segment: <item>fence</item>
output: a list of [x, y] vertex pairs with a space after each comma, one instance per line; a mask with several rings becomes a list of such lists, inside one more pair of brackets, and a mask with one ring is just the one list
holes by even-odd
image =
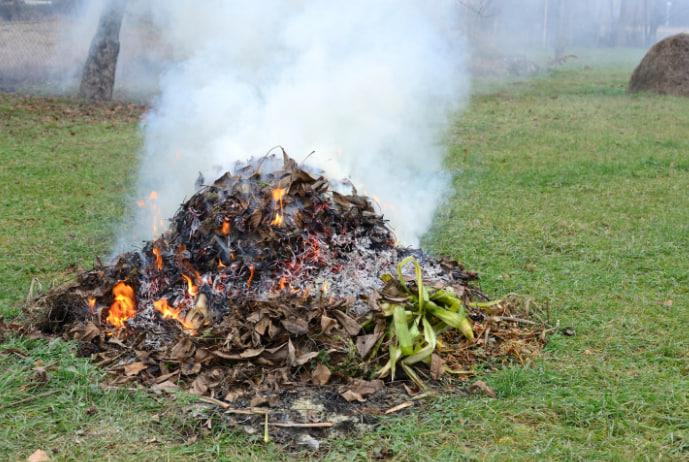
[[[70, 94], [77, 90], [81, 73], [98, 20], [97, 13], [86, 20], [82, 10], [78, 20], [72, 9], [64, 7], [67, 0], [57, 3], [46, 1], [23, 2], [18, 6], [14, 1], [9, 9], [7, 0], [0, 0], [0, 91], [45, 94]], [[116, 80], [115, 97], [121, 99], [144, 99], [157, 92], [157, 81], [168, 51], [161, 43], [156, 30], [142, 18], [125, 16], [120, 38], [121, 46]]]

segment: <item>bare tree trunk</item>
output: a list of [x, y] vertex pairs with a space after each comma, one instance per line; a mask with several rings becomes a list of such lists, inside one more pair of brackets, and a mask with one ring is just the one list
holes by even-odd
[[106, 5], [100, 18], [98, 28], [90, 47], [89, 54], [84, 67], [79, 93], [81, 97], [96, 101], [107, 101], [112, 99], [118, 57], [120, 48], [119, 37], [122, 22], [126, 6], [127, 0], [110, 0]]

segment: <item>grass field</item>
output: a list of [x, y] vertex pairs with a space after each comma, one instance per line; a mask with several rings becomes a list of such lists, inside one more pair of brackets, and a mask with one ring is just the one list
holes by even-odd
[[[689, 456], [689, 264], [689, 104], [683, 99], [645, 95], [632, 97], [624, 92], [631, 65], [623, 63], [587, 66], [580, 62], [530, 81], [505, 84], [477, 95], [453, 128], [448, 166], [455, 176], [455, 194], [440, 214], [424, 245], [438, 253], [455, 257], [482, 273], [482, 288], [495, 295], [517, 292], [550, 304], [553, 318], [576, 330], [575, 337], [553, 336], [542, 357], [526, 367], [512, 367], [481, 377], [498, 393], [498, 399], [443, 396], [428, 404], [424, 411], [385, 419], [377, 432], [332, 442], [327, 459], [363, 459], [389, 448], [398, 460], [523, 460], [546, 459], [585, 460], [686, 460]], [[46, 287], [93, 261], [94, 255], [107, 253], [115, 225], [125, 210], [124, 196], [135, 175], [135, 152], [139, 143], [135, 109], [86, 109], [68, 102], [27, 100], [0, 95], [0, 208], [0, 312], [12, 318], [35, 277]], [[99, 389], [100, 371], [83, 359], [76, 359], [68, 343], [8, 338], [0, 345], [0, 459], [22, 459], [39, 447], [52, 452], [57, 459], [184, 460], [289, 458], [277, 448], [249, 442], [246, 437], [215, 428], [205, 433], [181, 415], [188, 398], [158, 399], [141, 392]], [[48, 368], [48, 383], [31, 381], [38, 360]], [[27, 402], [19, 401], [33, 394], [39, 397]]]

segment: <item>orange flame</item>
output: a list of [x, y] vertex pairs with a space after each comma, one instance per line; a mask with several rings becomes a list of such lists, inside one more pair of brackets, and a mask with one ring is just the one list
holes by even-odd
[[138, 200], [137, 199], [136, 203], [138, 207], [143, 208], [145, 207], [145, 201], [142, 199]]
[[193, 329], [194, 326], [189, 323], [184, 319], [180, 316], [181, 308], [176, 308], [169, 305], [167, 298], [162, 298], [153, 302], [155, 310], [159, 312], [163, 319], [173, 319], [177, 321], [186, 329]]
[[285, 288], [287, 284], [287, 278], [283, 276], [283, 277], [280, 278], [279, 282], [279, 286], [280, 290], [286, 289]]
[[158, 199], [158, 192], [156, 191], [151, 191], [149, 194], [149, 199], [150, 201], [154, 201]]
[[221, 232], [223, 236], [227, 236], [230, 234], [231, 230], [231, 225], [229, 220], [227, 219], [226, 218], [223, 222], [221, 230]]
[[219, 257], [218, 259], [217, 267], [220, 271], [221, 270], [225, 268], [226, 268], [226, 266]]
[[122, 281], [119, 281], [114, 287], [112, 291], [114, 297], [114, 301], [110, 308], [106, 321], [118, 329], [123, 328], [126, 321], [136, 315], [136, 306], [134, 290], [133, 288]]
[[249, 268], [250, 273], [249, 277], [247, 281], [247, 288], [250, 288], [254, 277], [255, 272], [255, 268], [254, 265], [250, 265]]
[[163, 260], [162, 258], [160, 249], [157, 247], [153, 247], [152, 252], [155, 256], [156, 257], [155, 264], [158, 271], [162, 271], [163, 267]]
[[87, 298], [87, 302], [89, 310], [89, 311], [93, 313], [96, 305], [96, 298], [92, 296], [90, 296]]
[[183, 274], [184, 275], [182, 275], [186, 282], [188, 287], [187, 292], [191, 297], [195, 297], [198, 293], [198, 287], [194, 285], [194, 284], [191, 278]]
[[283, 207], [283, 199], [286, 193], [287, 192], [285, 188], [277, 188], [272, 190], [272, 195], [273, 201], [275, 206], [279, 205], [279, 211], [277, 211], [274, 218], [271, 223], [271, 225], [276, 226], [282, 226], [284, 222]]

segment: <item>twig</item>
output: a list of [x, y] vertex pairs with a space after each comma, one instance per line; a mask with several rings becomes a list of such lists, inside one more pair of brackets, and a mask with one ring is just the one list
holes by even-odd
[[10, 403], [6, 405], [0, 406], [0, 409], [7, 409], [19, 405], [24, 404], [31, 401], [49, 396], [57, 393], [61, 390], [52, 390], [41, 393], [34, 394], [23, 399]]
[[498, 316], [492, 316], [486, 318], [490, 321], [497, 322], [503, 321], [519, 323], [531, 325], [535, 325], [539, 324], [535, 322], [530, 320], [519, 318], [514, 317]]
[[423, 393], [410, 397], [410, 400], [413, 401], [422, 400], [429, 397], [435, 396], [437, 394], [433, 391], [428, 391]]
[[105, 359], [95, 364], [99, 367], [104, 367], [109, 365], [111, 364], [123, 356], [127, 351], [126, 350], [122, 351], [113, 357]]
[[[275, 427], [284, 428], [330, 428], [334, 426], [334, 423], [330, 422], [321, 422], [307, 423], [285, 422], [271, 422], [268, 424]], [[267, 420], [267, 413], [266, 418]]]
[[199, 400], [206, 403], [215, 405], [223, 409], [227, 413], [239, 414], [244, 415], [259, 415], [268, 414], [271, 410], [260, 408], [255, 407], [245, 408], [232, 408], [230, 404], [224, 401], [209, 397], [200, 397]]
[[390, 414], [395, 413], [407, 408], [413, 406], [414, 403], [412, 401], [408, 401], [392, 407], [383, 412], [387, 415]]
[[270, 443], [269, 430], [268, 413], [265, 413], [264, 418], [264, 443]]

